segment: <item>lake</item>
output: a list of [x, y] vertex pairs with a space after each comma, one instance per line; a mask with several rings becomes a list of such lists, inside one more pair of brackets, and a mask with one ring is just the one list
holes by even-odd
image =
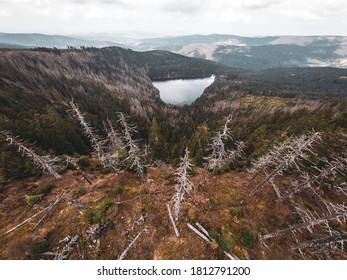
[[200, 96], [201, 96], [203, 92], [207, 87], [213, 83], [216, 77], [213, 74], [211, 77], [195, 79], [180, 79], [160, 81], [153, 81], [153, 85], [160, 91], [160, 98], [166, 103], [177, 105], [191, 104], [194, 101]]

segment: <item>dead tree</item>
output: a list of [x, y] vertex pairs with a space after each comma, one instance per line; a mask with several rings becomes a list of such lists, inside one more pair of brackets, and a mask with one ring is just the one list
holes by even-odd
[[236, 142], [236, 148], [233, 150], [227, 149], [225, 146], [227, 141], [233, 139], [230, 132], [230, 128], [228, 126], [232, 120], [231, 116], [229, 115], [221, 131], [218, 131], [216, 135], [212, 139], [211, 150], [211, 154], [207, 157], [203, 158], [206, 160], [206, 167], [208, 170], [215, 171], [236, 161], [237, 158], [241, 158], [243, 154], [244, 144], [243, 142]]
[[100, 136], [99, 137], [95, 130], [86, 119], [84, 114], [81, 113], [77, 105], [72, 101], [71, 100], [70, 105], [71, 109], [68, 111], [72, 113], [72, 114], [79, 122], [83, 129], [84, 133], [89, 139], [92, 145], [93, 151], [93, 153], [97, 155], [102, 165], [106, 168], [110, 168], [113, 172], [118, 173], [119, 169], [114, 166], [111, 159], [112, 158], [110, 154], [105, 152], [103, 146], [106, 140], [102, 140]]
[[[195, 233], [203, 240], [209, 244], [211, 244], [215, 242], [215, 240], [211, 238], [208, 232], [202, 225], [197, 222], [196, 221], [196, 225], [199, 229], [199, 230], [193, 226], [189, 223], [187, 223], [188, 228], [192, 230]], [[239, 258], [235, 255], [232, 253], [224, 251], [224, 253], [229, 259], [234, 260], [239, 260]]]
[[178, 172], [174, 174], [177, 176], [175, 188], [176, 192], [174, 196], [172, 197], [171, 202], [173, 209], [174, 215], [174, 219], [177, 223], [179, 217], [181, 204], [184, 200], [184, 196], [185, 194], [192, 195], [194, 191], [194, 186], [189, 180], [189, 172], [191, 169], [192, 165], [189, 161], [189, 151], [187, 147], [185, 151], [185, 156], [182, 158], [181, 156], [181, 163], [180, 161]]
[[52, 176], [57, 179], [63, 178], [62, 177], [58, 172], [59, 168], [56, 164], [59, 160], [58, 158], [49, 156], [50, 155], [42, 156], [41, 156], [35, 153], [33, 146], [29, 143], [18, 138], [20, 137], [16, 136], [12, 136], [8, 131], [1, 131], [1, 135], [2, 133], [5, 137], [6, 135], [6, 141], [10, 144], [8, 145], [13, 145], [18, 147], [18, 151], [22, 153], [22, 155], [32, 159], [36, 166], [37, 166], [42, 170], [44, 174], [48, 174]]
[[283, 197], [283, 199], [288, 197], [294, 194], [296, 194], [305, 190], [310, 190], [314, 191], [313, 188], [318, 189], [320, 186], [322, 181], [324, 180], [332, 182], [332, 185], [335, 185], [335, 181], [340, 177], [344, 182], [347, 174], [347, 153], [342, 153], [344, 154], [338, 156], [334, 155], [331, 160], [324, 158], [319, 160], [325, 165], [320, 168], [316, 165], [312, 167], [316, 174], [310, 174], [302, 172], [297, 180], [291, 182], [291, 186], [287, 188], [287, 190]]
[[64, 260], [68, 259], [70, 255], [73, 250], [73, 247], [78, 244], [77, 243], [79, 238], [79, 235], [76, 234], [76, 235], [72, 237], [69, 236], [63, 240], [65, 240], [68, 242], [64, 247], [61, 252], [56, 254], [55, 259], [56, 260]]
[[65, 195], [65, 191], [64, 190], [58, 198], [57, 196], [57, 199], [52, 203], [48, 206], [44, 212], [44, 214], [41, 218], [36, 224], [33, 229], [34, 230], [41, 224], [48, 215], [58, 203], [62, 200]]
[[[282, 144], [270, 151], [268, 156], [263, 157], [267, 161], [259, 165], [263, 168], [257, 171], [256, 175], [264, 171], [265, 177], [249, 194], [249, 196], [253, 196], [257, 192], [263, 188], [273, 177], [283, 175], [283, 172], [290, 168], [294, 168], [300, 171], [299, 162], [302, 160], [309, 160], [309, 155], [313, 153], [312, 149], [314, 144], [321, 140], [321, 133], [313, 131], [312, 132], [300, 135], [300, 136], [291, 138], [291, 141], [286, 141], [286, 145]], [[272, 156], [277, 154], [277, 157]], [[258, 169], [254, 169], [255, 171]], [[255, 177], [251, 178], [254, 179]]]
[[287, 228], [276, 231], [272, 233], [267, 234], [262, 237], [265, 240], [271, 238], [273, 238], [288, 232], [295, 232], [302, 229], [306, 228], [306, 229], [310, 230], [315, 226], [321, 224], [327, 224], [327, 222], [331, 220], [335, 220], [339, 222], [343, 221], [346, 222], [347, 214], [347, 206], [341, 205], [332, 205], [333, 212], [329, 213], [324, 215], [323, 216], [312, 219], [313, 218], [308, 219], [308, 221], [291, 226]]
[[31, 216], [15, 226], [0, 235], [0, 238], [10, 233], [23, 226], [42, 213], [44, 213], [40, 220], [37, 222], [34, 228], [34, 229], [39, 225], [52, 209], [54, 207], [62, 200], [65, 194], [64, 190], [61, 195], [52, 203], [37, 213]]
[[140, 149], [137, 144], [138, 141], [134, 140], [133, 139], [133, 133], [137, 133], [136, 128], [133, 124], [128, 124], [125, 117], [123, 113], [119, 113], [119, 122], [121, 125], [123, 129], [123, 139], [125, 144], [125, 148], [128, 152], [128, 156], [125, 160], [125, 161], [131, 163], [130, 168], [134, 169], [138, 175], [142, 183], [144, 182], [144, 171], [145, 167], [142, 161], [142, 159], [140, 155]]
[[107, 122], [104, 122], [104, 128], [107, 134], [108, 152], [111, 156], [112, 162], [119, 162], [122, 152], [125, 151], [125, 146], [120, 135], [118, 134], [111, 121], [108, 118]]
[[290, 145], [291, 137], [289, 137], [289, 138], [271, 148], [266, 154], [261, 156], [257, 159], [252, 161], [251, 167], [247, 171], [253, 174], [254, 174], [250, 181], [249, 182], [248, 186], [255, 180], [257, 176], [263, 173], [268, 174], [271, 169], [275, 167], [279, 158], [284, 154], [286, 150]]
[[180, 233], [177, 227], [174, 219], [172, 215], [171, 209], [169, 204], [166, 204], [167, 207], [170, 220], [174, 228], [175, 233], [177, 237], [180, 237]]
[[134, 245], [141, 236], [143, 233], [147, 233], [148, 231], [148, 227], [146, 227], [143, 229], [132, 239], [131, 240], [128, 246], [127, 246], [119, 257], [118, 260], [123, 260], [127, 255], [129, 251]]
[[311, 248], [315, 249], [324, 246], [335, 247], [340, 246], [341, 251], [344, 251], [344, 244], [347, 240], [347, 233], [341, 233], [343, 234], [338, 234], [331, 236], [319, 239], [315, 239], [309, 242], [301, 243], [292, 247], [293, 250], [301, 250], [309, 248]]

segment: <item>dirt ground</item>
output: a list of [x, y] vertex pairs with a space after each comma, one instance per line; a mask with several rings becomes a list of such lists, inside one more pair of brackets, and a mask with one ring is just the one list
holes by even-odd
[[[125, 259], [227, 259], [216, 243], [208, 244], [187, 227], [187, 222], [193, 225], [197, 222], [209, 231], [219, 232], [231, 240], [230, 252], [241, 259], [294, 259], [301, 258], [300, 254], [290, 249], [295, 239], [289, 234], [268, 240], [265, 247], [259, 241], [253, 246], [245, 246], [238, 234], [239, 229], [246, 227], [253, 232], [272, 232], [294, 223], [298, 220], [290, 207], [284, 203], [276, 203], [276, 195], [271, 187], [266, 187], [256, 195], [250, 198], [248, 194], [253, 187], [247, 185], [252, 175], [244, 171], [234, 171], [219, 175], [214, 175], [202, 169], [196, 168], [196, 174], [190, 178], [195, 187], [195, 193], [191, 197], [186, 194], [177, 225], [181, 238], [177, 238], [169, 218], [166, 205], [175, 193], [175, 181], [174, 170], [170, 165], [164, 168], [151, 167], [145, 177], [145, 182], [141, 183], [134, 173], [122, 171], [118, 174], [101, 174], [96, 170], [88, 170], [87, 174], [92, 182], [92, 186], [76, 171], [67, 171], [59, 181], [49, 177], [18, 180], [4, 187], [0, 196], [0, 259], [54, 259], [69, 242], [67, 237], [79, 236], [77, 243], [73, 244], [68, 259], [117, 259], [135, 236], [146, 227], [146, 229], [128, 253]], [[106, 199], [110, 206], [104, 212], [103, 221], [98, 222], [88, 219], [86, 212], [90, 209], [99, 209]], [[29, 205], [27, 197], [36, 193], [39, 187], [53, 184], [51, 192], [43, 197], [35, 205]], [[47, 214], [43, 221], [35, 227], [45, 213], [41, 211], [55, 201], [62, 194], [63, 198]], [[7, 231], [39, 212], [39, 214], [8, 234], [2, 235]], [[237, 216], [231, 208], [239, 211]]]

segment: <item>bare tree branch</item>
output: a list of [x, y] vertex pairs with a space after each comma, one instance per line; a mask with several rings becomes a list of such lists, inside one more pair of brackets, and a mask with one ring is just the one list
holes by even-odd
[[320, 224], [325, 223], [330, 220], [337, 219], [335, 220], [340, 221], [340, 219], [344, 219], [344, 221], [347, 217], [347, 207], [343, 205], [335, 205], [331, 207], [335, 208], [334, 209], [334, 212], [325, 216], [314, 219], [310, 219], [309, 221], [291, 226], [287, 228], [271, 233], [264, 235], [263, 238], [265, 240], [271, 238], [276, 237], [283, 234], [287, 232], [294, 232], [301, 229], [305, 228], [310, 229], [308, 228], [312, 228], [316, 225]]
[[61, 179], [62, 177], [58, 172], [58, 167], [55, 165], [57, 161], [58, 163], [58, 158], [52, 158], [52, 157], [48, 155], [44, 156], [40, 156], [34, 152], [32, 145], [22, 140], [20, 140], [18, 136], [13, 136], [7, 131], [1, 131], [1, 135], [2, 133], [5, 137], [6, 135], [6, 140], [9, 144], [10, 145], [14, 145], [18, 147], [18, 151], [22, 153], [22, 155], [32, 159], [36, 166], [37, 166], [46, 174], [52, 175], [53, 177], [57, 179]]
[[177, 177], [176, 181], [177, 183], [175, 187], [176, 192], [174, 196], [172, 197], [171, 201], [173, 205], [174, 215], [175, 221], [178, 221], [179, 213], [180, 215], [180, 210], [181, 202], [184, 201], [184, 195], [186, 194], [191, 195], [194, 191], [194, 185], [188, 180], [189, 174], [188, 175], [189, 170], [191, 170], [192, 165], [189, 161], [189, 151], [187, 147], [185, 151], [185, 156], [182, 158], [181, 156], [181, 161], [179, 165], [179, 171], [175, 174]]
[[103, 144], [105, 143], [105, 140], [102, 140], [97, 134], [95, 130], [86, 119], [84, 114], [81, 113], [77, 105], [71, 100], [70, 105], [71, 109], [68, 111], [72, 113], [72, 114], [79, 122], [83, 129], [84, 133], [89, 139], [92, 144], [93, 151], [98, 157], [102, 164], [105, 168], [110, 168], [113, 172], [118, 173], [119, 169], [114, 166], [111, 159], [112, 158], [110, 154], [105, 152], [103, 148]]
[[132, 134], [137, 131], [136, 130], [135, 126], [131, 124], [128, 124], [125, 117], [123, 113], [119, 113], [119, 122], [121, 125], [123, 129], [123, 133], [124, 137], [125, 147], [128, 151], [128, 156], [125, 160], [130, 162], [131, 164], [131, 168], [135, 169], [142, 183], [144, 182], [144, 169], [145, 167], [142, 161], [140, 154], [140, 150], [135, 140], [132, 139]]
[[[285, 141], [285, 145], [281, 144], [277, 145], [273, 149], [269, 151], [268, 155], [261, 158], [261, 162], [255, 161], [255, 168], [251, 169], [258, 174], [263, 171], [267, 176], [249, 193], [249, 196], [252, 196], [261, 189], [276, 175], [282, 175], [284, 171], [285, 171], [292, 167], [299, 170], [298, 162], [304, 159], [308, 159], [308, 154], [313, 153], [312, 149], [313, 145], [321, 140], [321, 133], [313, 131], [312, 132], [295, 137], [291, 138], [290, 141]], [[268, 172], [264, 172], [265, 169]]]
[[227, 165], [236, 161], [237, 158], [241, 158], [243, 156], [244, 142], [236, 142], [236, 150], [230, 150], [226, 149], [225, 144], [226, 140], [232, 140], [232, 135], [231, 137], [230, 129], [228, 126], [232, 120], [231, 115], [229, 115], [221, 131], [217, 132], [217, 134], [212, 138], [211, 151], [212, 151], [209, 156], [204, 158], [207, 162], [205, 167], [209, 170], [216, 171], [222, 167]]

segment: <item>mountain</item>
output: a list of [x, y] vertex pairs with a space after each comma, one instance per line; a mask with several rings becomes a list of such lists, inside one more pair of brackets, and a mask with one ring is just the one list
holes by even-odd
[[228, 35], [196, 35], [176, 37], [147, 39], [142, 41], [134, 47], [139, 50], [154, 49], [163, 49], [194, 57], [200, 57], [216, 61], [229, 66], [250, 69], [263, 69], [279, 67], [312, 67], [321, 66], [342, 67], [347, 67], [347, 38], [339, 36], [275, 36], [254, 38]]
[[65, 36], [34, 34], [16, 34], [0, 33], [0, 44], [6, 44], [2, 47], [20, 48], [49, 47], [65, 48], [68, 46], [76, 47], [85, 46], [102, 47], [113, 46], [118, 46], [139, 51], [161, 50], [165, 50], [192, 57], [197, 57], [215, 61], [228, 66], [249, 69], [264, 69], [282, 67], [330, 67], [347, 68], [347, 38], [340, 36], [279, 36], [257, 37], [246, 37], [223, 34], [175, 36], [171, 37], [142, 38], [128, 36], [107, 34], [96, 34]]
[[95, 40], [88, 40], [76, 38], [68, 36], [53, 35], [49, 35], [33, 33], [34, 34], [27, 33], [23, 34], [17, 33], [0, 33], [0, 44], [5, 45], [5, 48], [11, 47], [12, 48], [30, 48], [41, 47], [54, 48], [52, 47], [61, 48], [67, 48], [68, 46], [75, 47], [79, 48], [80, 46], [91, 47], [100, 47], [115, 46], [124, 47], [125, 45], [112, 42]]
[[115, 47], [102, 49], [92, 48], [84, 48], [80, 50], [64, 50], [40, 48], [33, 50], [7, 50], [0, 51], [0, 118], [5, 129], [10, 129], [26, 138], [36, 142], [59, 153], [70, 153], [75, 150], [80, 153], [86, 153], [86, 139], [81, 136], [71, 122], [67, 120], [67, 125], [71, 129], [63, 129], [57, 141], [53, 127], [51, 131], [46, 130], [45, 133], [35, 133], [26, 128], [36, 126], [33, 130], [41, 130], [39, 120], [34, 118], [54, 118], [56, 125], [63, 125], [69, 102], [73, 99], [81, 106], [82, 111], [87, 111], [93, 116], [94, 124], [99, 128], [103, 128], [101, 116], [106, 116], [111, 119], [116, 119], [119, 111], [130, 115], [142, 124], [139, 129], [140, 134], [147, 137], [148, 120], [155, 116], [163, 122], [168, 116], [168, 106], [160, 100], [158, 90], [152, 86], [151, 78], [161, 79], [189, 77], [204, 77], [227, 70], [227, 67], [219, 65], [217, 63], [200, 59], [195, 59], [163, 51], [154, 51], [140, 53]]
[[[41, 48], [25, 50], [0, 50], [0, 259], [115, 259], [125, 256], [130, 259], [224, 259], [228, 257], [244, 259], [346, 259], [345, 247], [339, 247], [346, 239], [346, 213], [347, 95], [347, 70], [335, 68], [283, 68], [256, 70], [233, 68], [200, 58], [192, 58], [162, 50], [141, 52], [115, 47], [103, 48], [59, 49]], [[152, 83], [153, 79], [204, 77], [216, 74], [215, 80], [194, 103], [180, 107], [164, 104]], [[85, 121], [83, 126], [76, 120], [69, 104], [73, 100]], [[41, 166], [51, 166], [58, 176], [45, 176]], [[191, 230], [193, 226], [206, 236], [206, 243]], [[172, 215], [178, 215], [178, 219], [169, 219], [168, 205]], [[173, 224], [177, 227], [181, 237], [176, 236]], [[135, 247], [128, 247], [131, 241], [136, 242]], [[130, 124], [124, 127], [124, 120]]]

